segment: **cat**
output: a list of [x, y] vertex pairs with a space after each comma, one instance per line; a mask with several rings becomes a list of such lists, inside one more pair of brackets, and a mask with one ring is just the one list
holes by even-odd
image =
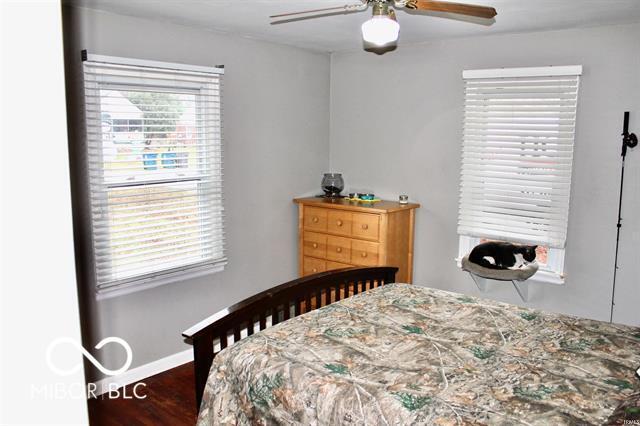
[[520, 245], [504, 242], [491, 241], [480, 244], [473, 248], [469, 256], [469, 261], [484, 267], [494, 269], [516, 269], [520, 268], [528, 263], [535, 261], [537, 246]]

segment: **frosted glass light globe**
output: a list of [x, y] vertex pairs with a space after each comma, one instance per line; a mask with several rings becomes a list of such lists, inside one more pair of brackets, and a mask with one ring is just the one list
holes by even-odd
[[375, 15], [369, 20], [363, 23], [361, 28], [363, 37], [364, 40], [377, 46], [382, 46], [388, 44], [397, 40], [398, 38], [400, 26], [396, 21], [385, 15]]

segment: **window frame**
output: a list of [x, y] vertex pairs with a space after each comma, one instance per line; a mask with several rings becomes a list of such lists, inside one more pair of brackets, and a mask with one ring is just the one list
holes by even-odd
[[[205, 129], [198, 130], [205, 143], [215, 143], [220, 156], [219, 164], [213, 159], [208, 159], [198, 171], [180, 173], [180, 167], [164, 169], [160, 155], [157, 159], [157, 177], [135, 180], [124, 177], [111, 180], [103, 174], [97, 187], [101, 189], [97, 195], [94, 191], [94, 185], [88, 169], [86, 182], [89, 192], [87, 201], [90, 214], [89, 232], [91, 241], [95, 291], [98, 300], [131, 293], [158, 286], [216, 273], [224, 270], [227, 260], [224, 239], [225, 229], [223, 217], [224, 212], [222, 179], [223, 175], [222, 146], [222, 100], [219, 94], [220, 103], [215, 109], [220, 118], [219, 131], [209, 136], [211, 130]], [[115, 188], [144, 188], [175, 183], [194, 183], [197, 196], [196, 206], [208, 200], [202, 192], [208, 188], [202, 188], [203, 178], [211, 170], [220, 181], [219, 193], [221, 218], [220, 225], [207, 232], [215, 232], [217, 236], [213, 237], [212, 241], [220, 241], [220, 247], [212, 251], [212, 257], [198, 262], [162, 269], [157, 265], [148, 270], [142, 269], [131, 276], [100, 283], [97, 272], [97, 260], [93, 220], [95, 215], [91, 206], [91, 197], [99, 198], [103, 206], [100, 215], [109, 215], [109, 191]], [[94, 82], [95, 86], [83, 89], [86, 97], [91, 90], [95, 99], [101, 99], [101, 90], [117, 90], [162, 92], [176, 94], [193, 94], [196, 114], [206, 114], [202, 111], [213, 107], [206, 104], [204, 92], [209, 89], [195, 86], [191, 88], [178, 85], [171, 87], [140, 84], [125, 85], [107, 82]], [[222, 84], [221, 78], [224, 73], [224, 66], [207, 67], [97, 55], [88, 55], [83, 50], [83, 61], [100, 62], [129, 66], [155, 68], [165, 71], [209, 73], [218, 74], [220, 91]], [[84, 107], [85, 116], [94, 122], [103, 123], [101, 105], [91, 111]], [[92, 157], [87, 151], [87, 161], [98, 159], [100, 170], [105, 170], [104, 148]], [[101, 123], [97, 139], [103, 140], [103, 128]], [[140, 119], [142, 129], [140, 133], [144, 134], [144, 119]], [[207, 147], [198, 146], [197, 151], [210, 149]], [[128, 144], [112, 142], [115, 147]], [[202, 216], [198, 213], [197, 220], [202, 222]], [[103, 255], [102, 260], [108, 259], [108, 255]], [[110, 132], [114, 131], [112, 122]], [[148, 175], [144, 173], [139, 176]]]
[[[465, 70], [463, 73], [463, 79], [491, 78], [544, 77], [552, 76], [573, 75], [580, 76], [582, 73], [582, 66], [576, 65], [574, 66], [556, 66], [521, 68], [482, 69], [480, 70]], [[541, 265], [537, 273], [529, 279], [531, 281], [562, 285], [565, 281], [564, 268], [564, 263], [566, 251], [566, 245], [561, 248], [557, 247], [552, 247], [543, 242], [538, 244], [548, 247], [547, 258], [547, 264]], [[458, 245], [458, 255], [456, 260], [458, 267], [461, 267], [461, 259], [471, 251], [481, 241], [482, 237], [462, 234], [458, 234], [459, 238]], [[491, 237], [500, 240], [505, 240], [504, 236], [500, 237]], [[577, 101], [576, 103], [576, 120], [577, 118]], [[573, 146], [575, 146], [575, 132], [574, 136]], [[568, 217], [566, 225], [568, 228]]]

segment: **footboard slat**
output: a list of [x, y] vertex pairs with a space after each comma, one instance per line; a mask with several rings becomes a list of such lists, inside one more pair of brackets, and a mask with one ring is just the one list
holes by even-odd
[[302, 299], [299, 297], [298, 297], [295, 302], [294, 307], [294, 316], [299, 316], [301, 313], [302, 303]]
[[295, 317], [381, 285], [394, 282], [398, 267], [371, 267], [369, 268], [349, 268], [311, 275], [286, 283], [265, 291], [220, 311], [183, 333], [186, 342], [193, 344], [196, 399], [199, 410], [212, 362], [219, 351], [215, 351], [214, 341], [219, 339], [220, 352], [228, 346], [228, 338], [233, 335], [234, 343], [242, 339], [242, 330], [246, 330], [246, 336], [253, 336], [256, 318], [261, 331], [267, 328], [267, 316], [271, 316], [271, 327], [281, 322], [280, 312], [282, 309], [282, 320], [287, 321], [292, 315]]
[[284, 312], [283, 320], [285, 321], [291, 318], [290, 317], [291, 308], [289, 301], [285, 302], [284, 307], [283, 314]]
[[259, 322], [259, 327], [260, 331], [266, 329], [266, 312], [262, 312], [260, 315]]
[[220, 346], [221, 350], [227, 347], [227, 333], [225, 330], [224, 332], [220, 334], [219, 338], [220, 342]]
[[279, 317], [279, 310], [277, 305], [272, 308], [271, 322], [272, 326], [275, 325], [276, 325], [280, 322]]

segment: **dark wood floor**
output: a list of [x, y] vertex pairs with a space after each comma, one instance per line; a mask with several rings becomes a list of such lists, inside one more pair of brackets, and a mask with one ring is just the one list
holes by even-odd
[[[160, 374], [144, 379], [145, 387], [138, 386], [139, 394], [147, 395], [146, 399], [126, 399], [122, 397], [122, 390], [120, 398], [111, 399], [105, 394], [89, 401], [89, 414], [91, 426], [109, 426], [168, 425], [175, 426], [195, 424], [196, 416], [193, 369], [193, 363], [188, 363]], [[134, 384], [126, 386], [124, 393], [128, 396], [133, 396]]]

